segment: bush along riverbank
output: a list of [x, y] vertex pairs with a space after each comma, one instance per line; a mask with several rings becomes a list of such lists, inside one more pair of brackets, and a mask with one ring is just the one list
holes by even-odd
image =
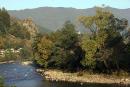
[[123, 76], [119, 77], [114, 75], [115, 76], [111, 75], [96, 74], [92, 74], [85, 72], [81, 73], [81, 72], [70, 73], [68, 72], [64, 72], [60, 70], [56, 70], [52, 69], [54, 70], [50, 69], [46, 70], [42, 69], [37, 69], [37, 73], [38, 72], [44, 77], [45, 77], [46, 80], [53, 81], [61, 81], [76, 82], [80, 82], [81, 84], [86, 83], [101, 83], [105, 84], [103, 83], [110, 84], [130, 84], [130, 76], [127, 77]]
[[[121, 74], [130, 73], [130, 29], [128, 26], [128, 20], [123, 18], [118, 18], [114, 16], [115, 15], [108, 11], [105, 11], [105, 9], [97, 9], [96, 14], [93, 16], [83, 16], [79, 17], [79, 22], [84, 25], [85, 29], [89, 29], [90, 33], [86, 32], [77, 32], [75, 29], [75, 25], [74, 25], [69, 21], [65, 22], [65, 23], [62, 28], [56, 31], [49, 34], [44, 35], [42, 34], [37, 34], [32, 45], [33, 55], [34, 61], [41, 67], [43, 67], [47, 69], [61, 69], [59, 70], [38, 70], [37, 71], [48, 80], [77, 82], [85, 83], [83, 82], [92, 83], [98, 83], [115, 84], [113, 83], [122, 84], [130, 84], [130, 77], [125, 77], [130, 75], [120, 75], [123, 77], [119, 77], [110, 73], [116, 72], [121, 71], [125, 71], [126, 72], [118, 72], [121, 73]], [[87, 72], [80, 73], [79, 74], [80, 70], [88, 70], [93, 71], [93, 74], [87, 74]], [[75, 73], [66, 73], [60, 70], [76, 71], [78, 71]], [[103, 74], [95, 74], [95, 72], [99, 72]], [[127, 32], [126, 34], [124, 33], [123, 35], [123, 32]], [[125, 29], [129, 29], [128, 31]]]

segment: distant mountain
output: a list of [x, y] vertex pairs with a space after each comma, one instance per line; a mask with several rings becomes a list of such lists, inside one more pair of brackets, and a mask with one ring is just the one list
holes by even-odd
[[[73, 22], [76, 26], [76, 29], [79, 30], [84, 31], [84, 27], [78, 22], [77, 18], [82, 15], [91, 16], [89, 15], [94, 15], [96, 10], [96, 7], [85, 9], [79, 9], [71, 8], [55, 7], [41, 7], [39, 8], [32, 9], [18, 10], [19, 11], [15, 10], [10, 10], [9, 12], [11, 16], [14, 16], [18, 18], [23, 19], [30, 17], [33, 18], [34, 22], [38, 25], [40, 26], [40, 31], [44, 30], [48, 32], [49, 31], [54, 31], [58, 29], [63, 25], [65, 21], [69, 20]], [[110, 11], [116, 16], [120, 18], [125, 18], [129, 20], [130, 23], [130, 8], [128, 9], [118, 9], [109, 7], [105, 7], [107, 8], [103, 8]]]
[[44, 33], [48, 33], [54, 31], [52, 30], [51, 30], [39, 25], [37, 25], [37, 26], [39, 30], [37, 31]]

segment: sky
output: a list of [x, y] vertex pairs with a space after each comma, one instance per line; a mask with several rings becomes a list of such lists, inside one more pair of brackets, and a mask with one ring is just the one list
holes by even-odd
[[9, 10], [15, 10], [28, 9], [42, 7], [71, 7], [75, 8], [80, 9], [90, 8], [96, 6], [102, 6], [102, 4], [105, 4], [105, 6], [109, 6], [111, 7], [123, 9], [130, 8], [130, 0], [0, 0], [0, 7], [4, 7]]

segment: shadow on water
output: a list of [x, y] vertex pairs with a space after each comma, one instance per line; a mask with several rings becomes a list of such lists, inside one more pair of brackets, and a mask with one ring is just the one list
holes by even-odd
[[80, 84], [82, 83], [63, 82], [49, 81], [48, 81], [44, 79], [40, 76], [41, 75], [37, 73], [35, 67], [31, 66], [27, 66], [21, 65], [17, 63], [12, 63], [14, 64], [0, 64], [0, 75], [2, 75], [5, 79], [6, 84], [9, 85], [14, 85], [14, 84], [18, 87], [130, 87], [130, 85], [126, 85], [112, 84], [105, 84], [89, 83]]

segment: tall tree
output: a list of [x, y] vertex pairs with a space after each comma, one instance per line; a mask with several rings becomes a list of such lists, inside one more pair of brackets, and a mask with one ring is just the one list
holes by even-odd
[[0, 8], [0, 27], [2, 25], [1, 33], [3, 31], [5, 34], [6, 30], [7, 32], [10, 26], [10, 16], [6, 10], [4, 9], [6, 8], [2, 8], [1, 10]]
[[49, 64], [55, 66], [59, 68], [72, 69], [76, 68], [80, 65], [80, 61], [82, 58], [82, 50], [79, 43], [79, 38], [77, 33], [76, 33], [74, 25], [69, 21], [65, 22], [65, 23], [62, 29], [57, 31], [60, 36], [58, 37], [56, 43], [55, 41], [54, 46], [52, 51], [52, 55], [50, 61], [51, 64]]
[[[51, 54], [51, 52], [53, 44], [51, 40], [46, 36], [43, 36], [39, 38], [36, 38], [37, 40], [35, 40], [35, 43], [33, 43], [34, 57], [37, 63], [44, 67], [47, 67], [48, 63], [48, 60]], [[39, 42], [38, 40], [39, 39]]]
[[[86, 53], [85, 59], [81, 60], [83, 61], [83, 65], [88, 67], [92, 67], [92, 65], [95, 65], [96, 68], [96, 61], [98, 61], [103, 62], [106, 68], [109, 68], [108, 61], [109, 60], [113, 60], [110, 62], [113, 62], [116, 66], [118, 69], [119, 67], [117, 56], [118, 58], [117, 53], [118, 53], [116, 49], [117, 49], [116, 45], [123, 42], [122, 39], [122, 37], [120, 33], [122, 31], [127, 27], [127, 20], [122, 19], [122, 20], [119, 19], [114, 17], [114, 16], [111, 12], [105, 11], [102, 9], [98, 9], [95, 16], [81, 16], [79, 19], [79, 20], [86, 28], [90, 30], [91, 34], [90, 36], [84, 36], [82, 40], [82, 46]], [[114, 56], [111, 56], [112, 55]]]

